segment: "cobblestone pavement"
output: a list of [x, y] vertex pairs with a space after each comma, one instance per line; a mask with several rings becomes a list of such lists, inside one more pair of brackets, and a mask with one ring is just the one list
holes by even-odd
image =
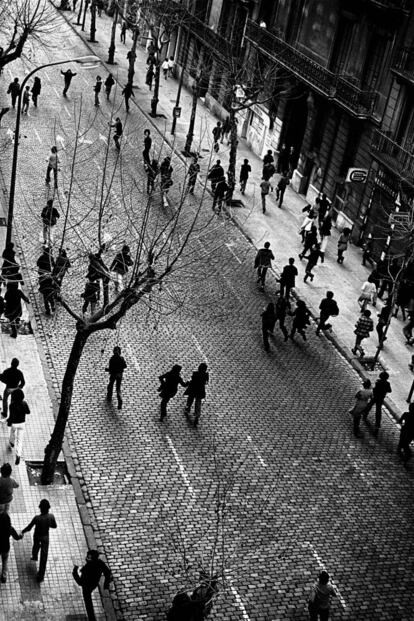
[[[211, 198], [207, 197], [203, 209], [202, 227], [189, 247], [199, 258], [150, 299], [134, 309], [115, 331], [91, 336], [79, 367], [70, 422], [70, 442], [98, 544], [102, 544], [115, 578], [120, 619], [160, 621], [177, 589], [194, 584], [199, 566], [209, 567], [217, 537], [217, 500], [226, 492], [226, 519], [220, 523], [214, 568], [224, 570], [225, 580], [211, 618], [220, 621], [306, 619], [306, 596], [320, 568], [326, 565], [340, 594], [334, 606], [333, 619], [409, 621], [414, 617], [413, 571], [412, 469], [404, 470], [395, 455], [397, 428], [387, 416], [378, 441], [368, 424], [361, 439], [353, 439], [348, 412], [360, 380], [328, 340], [318, 339], [310, 328], [307, 342], [285, 343], [277, 331], [269, 355], [262, 350], [259, 315], [267, 299], [257, 288], [252, 267], [255, 251], [241, 233], [223, 216], [209, 223]], [[15, 220], [29, 273], [29, 285], [44, 348], [50, 357], [52, 378], [61, 381], [74, 332], [73, 321], [62, 308], [50, 320], [42, 314], [33, 266], [40, 251], [40, 212], [46, 198], [43, 180], [45, 162], [51, 143], [64, 144], [60, 197], [67, 197], [74, 128], [81, 99], [86, 112], [81, 118], [82, 137], [67, 238], [68, 251], [75, 264], [64, 282], [64, 296], [80, 310], [87, 251], [96, 241], [92, 227], [100, 188], [94, 178], [103, 161], [110, 109], [104, 101], [99, 111], [91, 110], [92, 87], [97, 72], [81, 72], [67, 102], [60, 97], [59, 68], [46, 71], [39, 108], [23, 120]], [[144, 181], [140, 154], [145, 117], [135, 108], [128, 121], [127, 141], [122, 148], [122, 177], [116, 172], [113, 185], [113, 213], [105, 227], [114, 239], [108, 260], [142, 213]], [[185, 379], [204, 359], [212, 376], [199, 428], [195, 430], [184, 417], [182, 389], [170, 404], [167, 421], [159, 423], [158, 375], [179, 361]], [[115, 343], [121, 346], [128, 363], [124, 384], [124, 407], [121, 413], [105, 402], [106, 364]], [[185, 181], [183, 163], [174, 157], [175, 180], [168, 209], [154, 199], [151, 213], [153, 230], [165, 223]], [[65, 24], [59, 34], [71, 56], [85, 53], [84, 47]], [[188, 201], [188, 218], [201, 198], [201, 187]], [[182, 569], [184, 552], [190, 566], [188, 581]], [[36, 52], [36, 62], [43, 61], [45, 52]], [[132, 198], [122, 205], [121, 193]], [[167, 313], [182, 300], [175, 313]], [[117, 153], [109, 152], [111, 165]]]

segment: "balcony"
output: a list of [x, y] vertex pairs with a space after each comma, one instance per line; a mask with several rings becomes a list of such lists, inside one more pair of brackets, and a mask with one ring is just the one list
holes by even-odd
[[405, 47], [397, 49], [392, 61], [391, 70], [395, 75], [414, 86], [414, 48], [409, 48]]
[[328, 70], [283, 40], [249, 19], [248, 21], [245, 35], [251, 44], [257, 47], [274, 61], [288, 70], [305, 83], [324, 96], [333, 101], [355, 117], [361, 119], [374, 118], [377, 93], [373, 91], [363, 91], [344, 78]]
[[414, 188], [414, 154], [402, 147], [394, 141], [385, 133], [375, 129], [371, 146], [371, 152], [373, 157], [401, 179]]

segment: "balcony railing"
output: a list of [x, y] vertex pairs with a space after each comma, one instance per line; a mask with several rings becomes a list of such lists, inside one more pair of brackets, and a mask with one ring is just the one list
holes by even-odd
[[385, 133], [375, 130], [373, 135], [373, 139], [371, 145], [371, 151], [374, 158], [379, 161], [395, 174], [409, 183], [414, 187], [414, 153], [402, 147], [394, 141]]
[[355, 116], [362, 119], [372, 117], [375, 111], [375, 105], [377, 98], [377, 93], [373, 91], [363, 91], [344, 78], [328, 70], [277, 36], [248, 19], [246, 31], [246, 38], [255, 46], [259, 48], [276, 62], [287, 69], [303, 81], [311, 86], [329, 99], [336, 101], [340, 106]]
[[407, 48], [405, 47], [397, 49], [394, 55], [392, 63], [391, 70], [398, 75], [413, 83], [414, 85], [414, 48]]

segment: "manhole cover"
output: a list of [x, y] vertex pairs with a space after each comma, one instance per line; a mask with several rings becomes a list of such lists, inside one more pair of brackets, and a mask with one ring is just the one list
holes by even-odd
[[[33, 486], [41, 486], [41, 475], [43, 466], [42, 462], [27, 461], [26, 464], [27, 473], [28, 473], [29, 484]], [[53, 485], [65, 485], [70, 484], [70, 478], [66, 466], [65, 462], [58, 462], [54, 476]]]

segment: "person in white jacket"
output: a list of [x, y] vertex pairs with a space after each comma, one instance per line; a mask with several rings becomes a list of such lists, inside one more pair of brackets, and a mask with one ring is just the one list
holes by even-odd
[[377, 288], [374, 282], [373, 282], [368, 279], [363, 284], [361, 288], [361, 293], [358, 299], [359, 304], [362, 312], [364, 311], [368, 303], [371, 303], [375, 308], [377, 299]]

